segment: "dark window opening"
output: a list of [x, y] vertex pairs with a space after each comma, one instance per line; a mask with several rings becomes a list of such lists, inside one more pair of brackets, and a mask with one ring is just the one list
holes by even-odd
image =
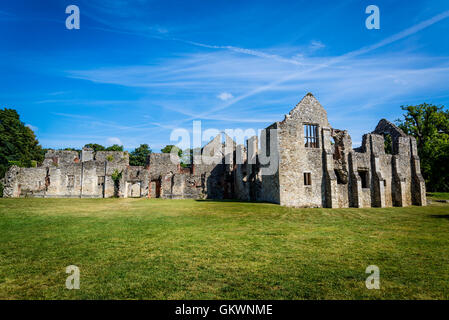
[[337, 184], [346, 184], [346, 182], [342, 175], [341, 171], [336, 169], [334, 169], [335, 174], [337, 178]]
[[[161, 179], [155, 179], [157, 180], [152, 180], [150, 186], [150, 197], [159, 198], [161, 197]], [[173, 186], [174, 181], [173, 180], [173, 175], [172, 177], [172, 181], [171, 182], [173, 188]]]
[[386, 154], [393, 154], [393, 147], [392, 138], [390, 134], [384, 134], [384, 149]]
[[315, 148], [319, 148], [318, 133], [318, 126], [316, 125], [307, 124], [305, 125], [304, 126], [304, 139], [305, 147]]
[[358, 173], [361, 179], [362, 188], [369, 188], [368, 181], [369, 183], [369, 174], [368, 170], [359, 170]]
[[[265, 135], [265, 148], [266, 152], [265, 153], [268, 158], [270, 155], [271, 149], [270, 151], [271, 142], [270, 129], [267, 129], [263, 131]], [[261, 136], [261, 137], [263, 141], [263, 136]]]
[[248, 182], [248, 174], [246, 170], [245, 170], [243, 171], [242, 172], [242, 180], [244, 183]]
[[311, 175], [311, 173], [304, 173], [304, 185], [309, 186], [312, 184]]

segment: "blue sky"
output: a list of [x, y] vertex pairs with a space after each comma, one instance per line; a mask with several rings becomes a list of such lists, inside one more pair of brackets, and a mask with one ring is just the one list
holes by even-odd
[[[107, 145], [119, 143], [130, 149], [147, 142], [155, 152], [170, 142], [170, 133], [175, 128], [192, 129], [192, 120], [201, 120], [203, 129], [250, 128], [259, 129], [283, 118], [307, 92], [312, 92], [327, 110], [331, 125], [335, 128], [349, 130], [355, 147], [360, 143], [362, 134], [372, 131], [380, 118], [394, 120], [402, 114], [401, 105], [427, 103], [449, 105], [449, 1], [444, 1], [274, 1], [193, 1], [99, 0], [43, 1], [5, 0], [0, 3], [0, 106], [18, 109], [23, 121], [33, 128], [41, 144], [50, 148], [79, 147], [91, 142]], [[372, 3], [380, 8], [380, 30], [368, 30], [365, 26], [365, 8]], [[65, 7], [76, 4], [81, 12], [81, 30], [67, 30]]]

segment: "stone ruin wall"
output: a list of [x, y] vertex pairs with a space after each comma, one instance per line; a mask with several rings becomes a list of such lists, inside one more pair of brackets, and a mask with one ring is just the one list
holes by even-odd
[[[127, 152], [95, 152], [84, 148], [81, 153], [74, 151], [48, 151], [41, 166], [34, 168], [21, 168], [14, 166], [8, 171], [4, 179], [4, 197], [89, 197], [96, 198], [117, 196], [177, 199], [236, 199], [244, 201], [265, 201], [293, 207], [327, 207], [334, 208], [357, 207], [381, 207], [419, 205], [426, 205], [425, 184], [421, 173], [415, 138], [405, 135], [398, 127], [383, 118], [373, 132], [364, 135], [361, 147], [353, 149], [351, 138], [345, 130], [334, 129], [329, 125], [326, 111], [312, 94], [307, 94], [282, 121], [274, 123], [266, 128], [266, 139], [260, 143], [256, 136], [247, 139], [246, 146], [238, 145], [226, 135], [218, 135], [202, 148], [201, 153], [215, 158], [215, 163], [199, 162], [195, 155], [191, 156], [193, 164], [186, 168], [170, 161], [170, 154], [152, 153], [149, 157], [146, 166], [130, 166]], [[263, 175], [263, 156], [270, 155], [270, 141], [279, 152], [278, 170], [273, 175]], [[392, 153], [386, 153], [384, 142], [386, 135], [390, 136], [392, 143]], [[305, 126], [316, 128], [316, 135], [310, 144], [310, 133]], [[121, 178], [116, 184], [111, 177], [115, 171], [122, 172]], [[275, 129], [277, 136], [271, 136], [269, 129]], [[228, 145], [223, 144], [223, 136]]]
[[[5, 179], [5, 197], [35, 197], [98, 198], [118, 196], [123, 197], [140, 197], [148, 194], [148, 172], [142, 167], [130, 167], [128, 154], [124, 152], [103, 151], [95, 152], [84, 148], [80, 158], [78, 152], [72, 151], [48, 150], [41, 166], [36, 168], [21, 168], [14, 166], [7, 172]], [[112, 176], [116, 170], [123, 173], [117, 184], [113, 181]]]

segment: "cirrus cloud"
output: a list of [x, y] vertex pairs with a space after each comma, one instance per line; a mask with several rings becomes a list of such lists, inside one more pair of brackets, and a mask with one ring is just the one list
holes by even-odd
[[225, 92], [220, 93], [217, 97], [221, 100], [224, 101], [226, 101], [232, 99], [234, 97], [231, 93]]
[[111, 137], [107, 139], [107, 142], [112, 145], [116, 144], [119, 145], [123, 145], [123, 144], [119, 138], [115, 137]]

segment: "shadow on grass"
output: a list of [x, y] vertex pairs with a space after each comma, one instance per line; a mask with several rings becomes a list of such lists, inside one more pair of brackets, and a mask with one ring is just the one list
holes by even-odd
[[200, 202], [225, 202], [242, 203], [254, 203], [269, 204], [269, 202], [259, 201], [244, 201], [236, 199], [195, 199], [195, 201]]
[[432, 218], [448, 219], [449, 221], [449, 215], [430, 215], [431, 219]]

